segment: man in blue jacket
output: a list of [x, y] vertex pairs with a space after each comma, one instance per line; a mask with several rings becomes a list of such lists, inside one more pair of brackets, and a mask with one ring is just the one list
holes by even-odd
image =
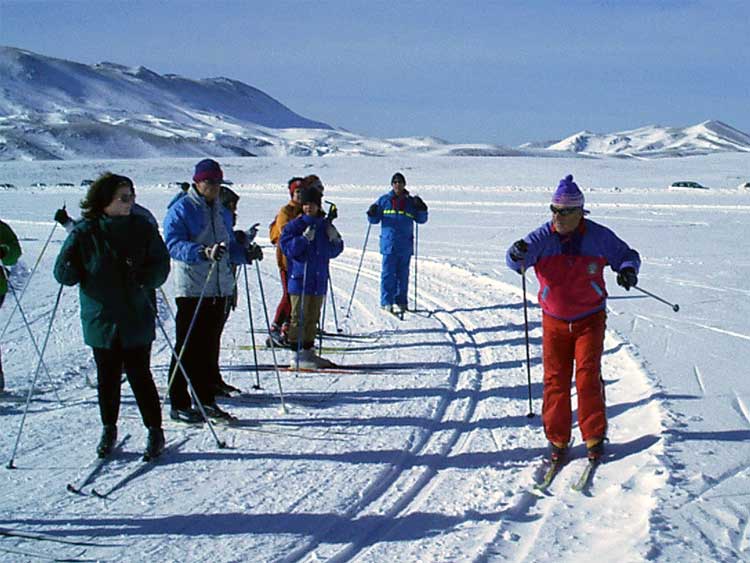
[[423, 224], [428, 220], [428, 207], [419, 196], [411, 196], [406, 189], [406, 180], [402, 173], [396, 172], [391, 179], [392, 190], [382, 196], [370, 206], [367, 212], [368, 220], [371, 224], [381, 223], [380, 250], [382, 257], [381, 284], [381, 307], [389, 312], [403, 314], [407, 307], [407, 301], [410, 261], [413, 254], [414, 223]]
[[[233, 296], [235, 283], [231, 264], [243, 264], [262, 257], [246, 249], [238, 243], [233, 232], [231, 211], [223, 206], [219, 198], [223, 173], [218, 162], [205, 158], [196, 165], [192, 185], [185, 195], [172, 203], [168, 209], [164, 222], [165, 241], [173, 262], [172, 268], [177, 308], [175, 353], [182, 354], [181, 362], [198, 398], [211, 418], [228, 420], [233, 418], [215, 404], [216, 389], [213, 383], [220, 380], [219, 367], [220, 342], [227, 302]], [[191, 405], [191, 400], [184, 377], [176, 370], [176, 362], [173, 357], [170, 369], [172, 380], [170, 390], [171, 418], [182, 422], [201, 422], [201, 416]], [[195, 321], [187, 343], [186, 338], [194, 316]]]

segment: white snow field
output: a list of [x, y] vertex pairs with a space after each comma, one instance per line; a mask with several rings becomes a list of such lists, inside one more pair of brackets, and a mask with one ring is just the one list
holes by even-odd
[[[7, 561], [572, 561], [750, 561], [750, 311], [749, 192], [733, 188], [750, 176], [750, 157], [745, 153], [658, 160], [561, 158], [265, 158], [221, 161], [240, 196], [240, 226], [267, 225], [287, 199], [286, 180], [293, 175], [318, 174], [326, 185], [326, 198], [337, 203], [346, 252], [331, 264], [336, 310], [327, 307], [325, 329], [343, 334], [323, 339], [324, 354], [344, 367], [327, 373], [280, 373], [288, 413], [281, 412], [271, 352], [263, 346], [264, 316], [255, 266], [247, 270], [262, 390], [257, 390], [244, 280], [240, 277], [240, 301], [224, 333], [221, 363], [224, 377], [246, 394], [219, 402], [243, 422], [241, 426], [215, 426], [221, 449], [207, 427], [187, 427], [164, 419], [169, 449], [155, 464], [140, 461], [146, 435], [128, 385], [124, 384], [119, 428], [124, 448], [79, 495], [65, 489], [87, 472], [100, 431], [91, 351], [82, 343], [77, 289], [64, 288], [44, 357], [49, 373], [41, 369], [11, 470], [5, 468], [14, 449], [37, 356], [21, 316], [15, 314], [1, 343], [7, 391], [0, 399], [2, 469], [0, 475], [0, 559]], [[547, 446], [541, 426], [541, 330], [535, 276], [528, 274], [532, 417], [529, 413], [521, 279], [503, 264], [506, 247], [549, 218], [548, 202], [559, 179], [570, 172], [584, 190], [591, 218], [612, 228], [642, 254], [641, 287], [681, 307], [679, 312], [635, 290], [624, 292], [609, 273], [609, 315], [603, 367], [610, 425], [607, 456], [583, 494], [570, 488], [587, 462], [577, 427], [573, 461], [563, 469], [546, 494], [531, 492]], [[38, 347], [42, 346], [59, 289], [50, 272], [65, 233], [53, 228], [52, 213], [64, 202], [74, 210], [84, 191], [77, 183], [108, 169], [134, 178], [139, 201], [161, 218], [175, 189], [167, 183], [189, 179], [196, 159], [0, 163], [0, 181], [17, 187], [0, 190], [0, 215], [19, 235], [25, 253], [13, 276], [19, 294], [38, 260], [21, 305]], [[365, 209], [383, 191], [396, 169], [405, 173], [410, 191], [422, 196], [430, 207], [430, 222], [419, 228], [417, 309], [401, 321], [379, 310], [379, 227], [372, 228], [349, 318], [346, 314], [367, 228]], [[263, 229], [266, 256], [259, 268], [271, 315], [280, 293], [274, 257]], [[161, 333], [153, 345], [152, 372], [163, 394], [170, 351]], [[712, 188], [693, 192], [665, 189], [674, 180], [693, 180]], [[15, 302], [9, 294], [0, 312], [0, 327], [7, 323]], [[173, 340], [173, 322], [162, 306], [166, 333]], [[29, 187], [37, 183], [75, 183], [76, 187]]]

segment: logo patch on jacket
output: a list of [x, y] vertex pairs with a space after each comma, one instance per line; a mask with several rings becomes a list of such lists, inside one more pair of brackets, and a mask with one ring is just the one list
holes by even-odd
[[587, 271], [589, 275], [594, 275], [596, 274], [598, 270], [598, 266], [596, 262], [590, 262], [587, 267]]

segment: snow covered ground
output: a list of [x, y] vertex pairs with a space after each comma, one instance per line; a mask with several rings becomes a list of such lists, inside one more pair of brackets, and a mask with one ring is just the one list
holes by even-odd
[[[286, 200], [285, 182], [291, 175], [318, 174], [326, 185], [326, 197], [339, 206], [338, 224], [348, 249], [331, 266], [339, 324], [347, 336], [326, 338], [324, 355], [351, 369], [319, 374], [280, 374], [288, 412], [280, 412], [275, 372], [260, 370], [261, 391], [252, 389], [256, 381], [243, 279], [239, 306], [230, 318], [223, 341], [223, 376], [247, 392], [222, 404], [245, 422], [241, 427], [215, 427], [222, 449], [207, 429], [164, 424], [171, 450], [156, 464], [144, 466], [138, 459], [146, 437], [127, 384], [119, 421], [124, 451], [92, 483], [99, 493], [115, 487], [107, 499], [65, 491], [92, 461], [99, 430], [91, 352], [82, 342], [76, 289], [63, 290], [45, 356], [50, 375], [41, 372], [12, 469], [0, 469], [0, 560], [257, 561], [722, 561], [750, 559], [750, 381], [745, 370], [750, 363], [750, 255], [743, 239], [750, 216], [750, 193], [733, 188], [748, 178], [750, 156], [737, 154], [660, 160], [500, 158], [349, 158], [229, 159], [221, 162], [240, 195], [240, 225], [267, 224]], [[529, 419], [520, 277], [505, 268], [503, 256], [508, 245], [547, 219], [551, 190], [566, 173], [573, 173], [585, 192], [592, 219], [610, 226], [643, 255], [640, 286], [681, 306], [680, 313], [636, 291], [624, 292], [609, 274], [610, 302], [604, 366], [610, 422], [608, 456], [585, 495], [569, 488], [585, 463], [579, 436], [574, 452], [578, 457], [564, 469], [545, 496], [530, 492], [546, 446], [541, 427], [541, 330], [534, 275], [528, 275], [533, 407], [536, 417]], [[22, 285], [52, 230], [51, 239], [21, 305], [41, 347], [58, 291], [50, 270], [64, 235], [50, 220], [59, 204], [74, 209], [84, 187], [29, 188], [32, 183], [79, 182], [107, 169], [134, 177], [139, 202], [161, 216], [174, 190], [167, 183], [190, 178], [194, 159], [0, 163], [0, 182], [18, 186], [0, 191], [0, 215], [19, 235], [25, 253], [14, 277]], [[430, 222], [419, 229], [418, 309], [402, 322], [378, 311], [378, 228], [372, 229], [350, 317], [344, 318], [367, 227], [364, 212], [398, 169], [430, 207]], [[1, 342], [8, 392], [0, 400], [2, 462], [10, 460], [36, 361], [33, 346], [18, 314]], [[275, 306], [280, 291], [270, 248], [260, 268], [269, 309]], [[161, 335], [153, 349], [153, 374], [163, 392], [170, 349]], [[255, 328], [265, 324], [255, 268], [247, 270]], [[674, 180], [695, 180], [713, 189], [693, 192], [666, 190]], [[10, 294], [0, 312], [0, 327], [6, 324], [14, 303]], [[270, 350], [258, 347], [258, 361], [265, 366], [272, 362]], [[326, 328], [335, 332], [333, 312], [327, 309]], [[165, 315], [166, 333], [173, 338], [173, 322]], [[7, 533], [39, 535], [35, 540]]]

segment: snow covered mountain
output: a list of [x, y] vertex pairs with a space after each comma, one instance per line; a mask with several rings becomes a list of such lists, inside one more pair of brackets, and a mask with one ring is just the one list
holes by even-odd
[[35, 160], [212, 156], [321, 156], [335, 154], [378, 156], [407, 154], [508, 156], [527, 153], [513, 148], [484, 144], [455, 145], [434, 137], [419, 137], [386, 139], [370, 138], [302, 117], [263, 92], [239, 81], [223, 78], [194, 80], [172, 74], [161, 75], [143, 67], [132, 68], [108, 62], [89, 65], [53, 58], [11, 47], [0, 47], [0, 160]]
[[376, 156], [419, 155], [442, 156], [586, 156], [627, 156], [652, 158], [732, 151], [750, 151], [750, 136], [716, 120], [683, 129], [652, 126], [614, 134], [595, 134], [584, 130], [564, 140], [530, 143], [515, 148], [491, 144], [455, 144], [430, 136], [382, 139], [360, 135], [300, 116], [278, 101], [252, 86], [227, 78], [190, 79], [173, 74], [161, 75], [141, 66], [132, 68], [110, 62], [88, 65], [45, 56], [25, 50], [0, 46], [0, 160], [36, 160], [226, 156], [304, 156], [349, 155]]
[[529, 144], [524, 147], [544, 148], [554, 151], [564, 151], [582, 154], [597, 155], [644, 157], [650, 158], [684, 156], [722, 152], [750, 152], [750, 136], [720, 121], [706, 121], [693, 126], [682, 128], [647, 126], [632, 130], [606, 134], [599, 134], [584, 130], [559, 141], [555, 141], [544, 144]]

